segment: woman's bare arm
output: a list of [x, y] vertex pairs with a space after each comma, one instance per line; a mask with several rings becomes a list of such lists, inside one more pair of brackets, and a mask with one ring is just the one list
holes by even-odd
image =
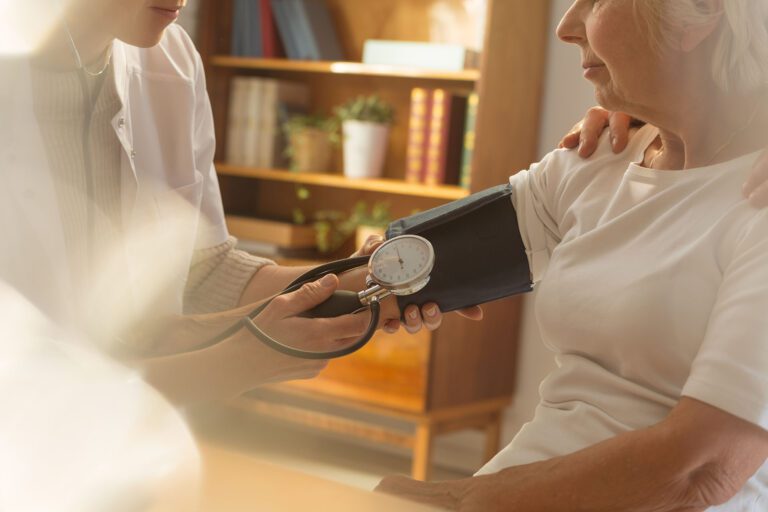
[[667, 419], [653, 427], [623, 434], [572, 454], [541, 462], [509, 468], [494, 474], [449, 482], [428, 484], [398, 477], [384, 479], [378, 490], [453, 510], [476, 511], [513, 510], [517, 512], [561, 511], [566, 512], [698, 512], [727, 501], [735, 495], [768, 458], [768, 431], [694, 399], [683, 398]]

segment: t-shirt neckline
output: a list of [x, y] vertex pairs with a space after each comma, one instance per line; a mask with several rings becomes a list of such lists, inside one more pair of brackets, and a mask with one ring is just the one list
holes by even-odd
[[[764, 150], [760, 150], [746, 154], [731, 160], [706, 166], [676, 170], [658, 170], [646, 168], [642, 164], [646, 149], [658, 135], [658, 129], [647, 126], [637, 133], [638, 145], [635, 149], [632, 160], [626, 174], [656, 180], [679, 180], [708, 177], [727, 169], [731, 169], [749, 161], [755, 161]], [[646, 129], [647, 133], [641, 134]]]

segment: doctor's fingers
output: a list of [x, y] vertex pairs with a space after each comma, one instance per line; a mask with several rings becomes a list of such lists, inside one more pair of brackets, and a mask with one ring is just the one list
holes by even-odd
[[578, 153], [580, 157], [587, 158], [591, 156], [598, 147], [599, 138], [609, 123], [611, 113], [608, 111], [599, 107], [592, 107], [587, 113], [583, 121], [579, 140]]
[[318, 280], [305, 284], [297, 290], [293, 292], [275, 297], [259, 316], [268, 321], [280, 319], [294, 316], [313, 308], [328, 299], [334, 293], [339, 283], [337, 275], [329, 274]]
[[404, 315], [405, 322], [403, 325], [408, 333], [414, 334], [420, 331], [423, 326], [432, 331], [436, 329], [440, 326], [442, 316], [438, 307], [434, 304], [426, 304], [421, 310], [415, 305], [410, 305], [405, 308]]
[[290, 325], [295, 337], [307, 340], [302, 343], [313, 345], [324, 344], [323, 348], [334, 349], [339, 348], [327, 345], [350, 338], [359, 338], [368, 328], [372, 315], [367, 311], [362, 313], [344, 315], [332, 318], [293, 318], [285, 320]]
[[[591, 155], [597, 145], [597, 139], [609, 123], [610, 116], [610, 112], [600, 107], [594, 107], [588, 110], [584, 118], [573, 126], [571, 129], [561, 141], [558, 147], [560, 148], [573, 149], [578, 147], [580, 156], [585, 158]], [[582, 154], [586, 142], [593, 149], [587, 154]]]
[[609, 127], [612, 149], [614, 153], [618, 154], [624, 151], [628, 145], [630, 128], [633, 120], [631, 116], [620, 112], [612, 112], [609, 117]]
[[757, 161], [743, 188], [744, 197], [748, 199], [752, 205], [758, 208], [762, 208], [768, 206], [768, 150], [766, 150]]

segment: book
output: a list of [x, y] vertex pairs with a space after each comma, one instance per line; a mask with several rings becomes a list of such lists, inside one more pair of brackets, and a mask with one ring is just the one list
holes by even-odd
[[309, 107], [309, 89], [306, 84], [272, 79], [260, 79], [263, 83], [260, 113], [258, 123], [259, 151], [254, 165], [263, 168], [284, 168], [285, 164], [284, 152], [287, 142], [282, 126], [288, 116], [307, 112]]
[[264, 58], [280, 58], [285, 56], [285, 51], [279, 37], [272, 8], [271, 0], [258, 0], [260, 9], [261, 31], [263, 54]]
[[319, 50], [316, 46], [313, 39], [311, 27], [308, 14], [301, 0], [283, 0], [288, 3], [288, 8], [292, 25], [292, 30], [297, 43], [298, 55], [298, 60], [311, 60], [315, 61], [320, 60]]
[[363, 64], [384, 65], [410, 67], [441, 71], [459, 71], [478, 68], [479, 62], [479, 53], [459, 45], [453, 44], [375, 40], [365, 40], [363, 51]]
[[311, 225], [298, 225], [293, 223], [257, 218], [232, 215], [226, 215], [226, 222], [229, 233], [238, 238], [273, 244], [281, 248], [302, 249], [317, 247], [315, 228]]
[[464, 145], [466, 117], [468, 105], [468, 96], [460, 94], [451, 94], [449, 111], [447, 116], [448, 122], [447, 139], [445, 147], [445, 152], [442, 156], [444, 160], [443, 164], [445, 169], [441, 183], [452, 185], [459, 185]]
[[473, 161], [475, 142], [475, 130], [479, 99], [478, 94], [473, 92], [469, 95], [468, 102], [467, 113], [465, 125], [465, 129], [459, 185], [463, 188], [470, 189], [471, 185], [472, 159]]
[[244, 106], [245, 111], [244, 116], [245, 119], [243, 131], [243, 155], [242, 157], [243, 165], [251, 167], [259, 166], [258, 156], [260, 152], [260, 128], [259, 124], [264, 106], [263, 97], [265, 86], [265, 80], [256, 78], [247, 78], [247, 87], [246, 100]]
[[234, 0], [233, 11], [233, 24], [231, 36], [231, 45], [230, 54], [237, 56], [241, 56], [245, 55], [247, 42], [246, 40], [247, 28], [245, 25], [247, 15], [246, 8], [247, 10], [246, 0]]
[[232, 30], [231, 53], [237, 56], [252, 57], [259, 57], [263, 56], [261, 10], [257, 0], [235, 0], [233, 11], [233, 28]]
[[244, 137], [245, 117], [246, 111], [245, 107], [249, 86], [247, 77], [234, 77], [231, 82], [230, 89], [226, 144], [226, 159], [230, 164], [237, 165], [245, 165], [244, 158]]
[[432, 93], [431, 103], [432, 107], [429, 119], [428, 138], [422, 181], [427, 185], [452, 184], [458, 184], [459, 179], [467, 103], [467, 96], [452, 94], [443, 89], [434, 89]]
[[303, 8], [303, 12], [309, 23], [309, 28], [313, 50], [313, 54], [317, 56], [319, 60], [334, 61], [339, 61], [344, 60], [344, 56], [336, 29], [333, 22], [326, 0], [294, 0]]
[[417, 183], [421, 182], [424, 171], [425, 160], [428, 135], [428, 127], [429, 111], [431, 111], [431, 91], [424, 88], [412, 88], [411, 93], [408, 139], [407, 144], [407, 159], [406, 166], [405, 181], [411, 183]]
[[271, 0], [271, 4], [277, 27], [280, 38], [285, 48], [286, 54], [289, 59], [300, 59], [301, 54], [299, 49], [297, 37], [294, 27], [295, 23], [292, 19], [291, 7], [287, 0]]

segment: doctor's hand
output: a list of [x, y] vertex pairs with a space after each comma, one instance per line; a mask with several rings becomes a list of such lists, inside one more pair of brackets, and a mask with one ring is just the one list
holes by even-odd
[[[379, 327], [389, 334], [397, 332], [402, 325], [405, 330], [411, 334], [415, 334], [423, 328], [433, 331], [440, 327], [442, 320], [442, 313], [436, 303], [426, 303], [420, 308], [415, 305], [408, 305], [402, 315], [395, 297], [390, 296], [382, 302], [382, 321]], [[353, 257], [370, 255], [385, 241], [384, 237], [373, 235], [368, 238], [361, 248], [352, 255]], [[472, 320], [480, 321], [483, 317], [483, 311], [478, 305], [468, 308], [456, 311], [456, 314]], [[401, 322], [401, 315], [405, 322]]]
[[[594, 107], [588, 110], [584, 118], [571, 129], [561, 141], [559, 145], [560, 148], [572, 149], [578, 148], [578, 153], [583, 159], [591, 156], [597, 148], [599, 138], [607, 127], [610, 133], [613, 152], [619, 154], [626, 149], [629, 139], [630, 127], [643, 124], [625, 114], [618, 112], [611, 112], [599, 107]], [[753, 167], [752, 172], [743, 186], [743, 195], [756, 208], [768, 207], [768, 147]]]

